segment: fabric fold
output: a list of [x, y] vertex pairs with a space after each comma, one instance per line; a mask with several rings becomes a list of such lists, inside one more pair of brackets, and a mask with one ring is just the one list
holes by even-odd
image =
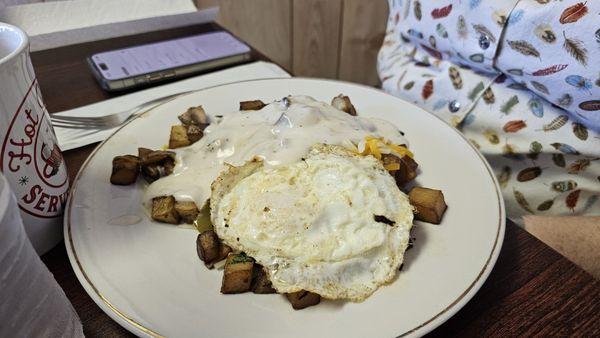
[[574, 1], [554, 2], [529, 0], [518, 2], [509, 19], [496, 63], [499, 70], [539, 96], [569, 112], [571, 118], [589, 127], [600, 126], [600, 61], [600, 6], [600, 1], [578, 2]]
[[595, 120], [596, 109], [600, 115], [600, 63], [593, 63], [591, 56], [600, 59], [598, 47], [592, 52], [592, 46], [600, 46], [600, 27], [593, 13], [600, 13], [600, 2], [579, 2], [575, 0], [556, 2], [532, 0], [507, 1], [475, 0], [442, 4], [435, 2], [390, 0], [390, 14], [385, 40], [378, 56], [378, 69], [384, 90], [426, 109], [461, 131], [484, 155], [495, 171], [506, 203], [508, 218], [520, 224], [523, 215], [600, 215], [600, 122]]

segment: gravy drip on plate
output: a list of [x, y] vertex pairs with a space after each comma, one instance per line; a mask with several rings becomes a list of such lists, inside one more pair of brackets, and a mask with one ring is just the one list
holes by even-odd
[[367, 136], [382, 137], [395, 144], [408, 144], [399, 130], [388, 121], [349, 115], [327, 104], [306, 96], [291, 96], [283, 100], [272, 103], [257, 111], [240, 111], [227, 114], [221, 118], [211, 115], [211, 124], [205, 129], [203, 138], [189, 147], [176, 149], [176, 166], [173, 173], [150, 184], [145, 193], [145, 200], [147, 204], [156, 196], [173, 195], [177, 201], [194, 201], [200, 209], [210, 197], [212, 183], [226, 167], [226, 164], [240, 166], [256, 157], [261, 158], [267, 166], [275, 166], [292, 163], [301, 160], [308, 152], [311, 146], [318, 143], [347, 146], [350, 141], [358, 143]]

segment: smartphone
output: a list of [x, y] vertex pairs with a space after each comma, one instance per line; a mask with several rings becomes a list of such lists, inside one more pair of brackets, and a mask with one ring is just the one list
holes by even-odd
[[250, 60], [250, 48], [227, 32], [223, 31], [209, 33], [125, 48], [94, 54], [87, 59], [89, 65], [94, 75], [104, 89], [111, 91], [123, 90], [181, 77], [208, 70], [239, 63]]

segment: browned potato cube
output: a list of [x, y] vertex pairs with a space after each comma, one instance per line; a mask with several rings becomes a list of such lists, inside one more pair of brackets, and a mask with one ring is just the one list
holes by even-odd
[[168, 161], [175, 161], [175, 153], [171, 151], [153, 150], [147, 151], [150, 149], [142, 148], [138, 148], [138, 153], [140, 154], [140, 158], [142, 162], [142, 165], [159, 164], [163, 164]]
[[417, 171], [418, 165], [410, 156], [404, 156], [400, 158], [402, 163], [399, 170], [396, 174], [396, 181], [403, 185], [414, 179], [417, 175]]
[[175, 209], [175, 200], [173, 196], [162, 196], [153, 198], [152, 203], [152, 210], [151, 215], [154, 220], [165, 223], [175, 224], [179, 224], [180, 219], [179, 215]]
[[138, 153], [141, 160], [141, 172], [145, 179], [150, 183], [164, 176], [171, 174], [173, 170], [175, 161], [175, 153], [170, 151], [155, 151], [145, 148], [138, 148]]
[[164, 169], [164, 173], [163, 171], [162, 176], [167, 176], [173, 173], [174, 167], [175, 167], [175, 163], [174, 160], [170, 159], [169, 159], [165, 161], [162, 167]]
[[174, 162], [167, 162], [163, 165], [159, 165], [157, 164], [142, 166], [141, 171], [143, 175], [147, 182], [151, 183], [156, 180], [162, 177], [170, 175], [173, 171], [174, 167]]
[[208, 118], [202, 106], [195, 107], [190, 107], [187, 111], [180, 115], [179, 114], [178, 118], [184, 126], [194, 125], [198, 126], [203, 125], [208, 125]]
[[244, 254], [234, 254], [232, 253], [228, 255], [225, 265], [223, 278], [222, 282], [221, 293], [228, 294], [237, 293], [241, 293], [249, 291], [251, 286], [254, 260]]
[[199, 257], [205, 264], [209, 269], [213, 268], [215, 263], [219, 262], [226, 258], [232, 250], [230, 247], [222, 243], [213, 230], [208, 230], [203, 232], [197, 236], [197, 253]]
[[192, 124], [192, 122], [190, 110], [194, 108], [195, 107], [189, 107], [187, 111], [179, 115], [178, 114], [178, 119], [179, 119], [182, 125], [187, 126]]
[[398, 186], [401, 187], [405, 184], [414, 179], [417, 175], [417, 169], [418, 165], [413, 159], [408, 156], [404, 156], [401, 158], [391, 154], [382, 154], [382, 159], [384, 166], [395, 163], [399, 164], [399, 169], [395, 170], [389, 170], [390, 174], [394, 177]]
[[299, 310], [307, 307], [316, 305], [320, 303], [321, 298], [318, 294], [303, 290], [297, 292], [291, 293], [287, 293], [286, 296], [288, 300], [292, 305], [295, 310]]
[[153, 150], [147, 148], [139, 147], [138, 150], [138, 156], [140, 159], [140, 161], [144, 162], [146, 158], [149, 154], [153, 152]]
[[172, 149], [188, 146], [191, 144], [190, 140], [188, 139], [186, 126], [181, 125], [173, 125], [171, 129], [169, 141], [169, 148]]
[[161, 177], [164, 176], [164, 168], [158, 165], [148, 165], [146, 166], [142, 166], [141, 171], [144, 178], [148, 183], [151, 183], [155, 181]]
[[175, 209], [181, 218], [184, 223], [191, 224], [195, 221], [198, 216], [199, 211], [194, 201], [179, 202], [179, 201], [175, 203]]
[[121, 156], [117, 156], [113, 159], [112, 164], [112, 171], [110, 179], [110, 183], [117, 185], [127, 185], [131, 184], [135, 182], [138, 176], [140, 169], [140, 161], [137, 156], [129, 155], [125, 155]]
[[186, 131], [187, 137], [190, 143], [194, 143], [201, 139], [203, 136], [203, 128], [200, 127], [195, 125], [188, 125]]
[[331, 104], [332, 106], [353, 116], [357, 116], [357, 113], [348, 96], [344, 96], [343, 94], [339, 94], [339, 95], [333, 98]]
[[230, 253], [232, 252], [232, 248], [225, 244], [221, 242], [219, 255], [215, 263], [222, 261], [224, 259], [226, 259], [229, 254]]
[[266, 104], [260, 100], [253, 100], [251, 101], [244, 101], [240, 102], [240, 108], [238, 108], [242, 111], [255, 110], [259, 110], [266, 106]]
[[214, 231], [210, 230], [205, 231], [198, 235], [197, 240], [197, 252], [200, 259], [204, 261], [208, 268], [212, 268], [213, 264], [218, 261], [221, 255], [221, 243], [218, 237]]
[[439, 224], [446, 209], [447, 208], [442, 191], [433, 189], [418, 187], [414, 187], [409, 193], [409, 199], [411, 204], [415, 207], [417, 211], [414, 217], [419, 220], [435, 224]]
[[272, 284], [269, 279], [263, 267], [259, 264], [255, 264], [254, 269], [254, 275], [251, 289], [253, 293], [258, 294], [269, 294], [276, 293], [276, 290], [272, 286]]

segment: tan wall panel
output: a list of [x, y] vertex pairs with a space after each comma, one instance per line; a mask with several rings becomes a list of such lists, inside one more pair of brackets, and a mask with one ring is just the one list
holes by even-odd
[[220, 8], [217, 22], [224, 26], [245, 41], [288, 70], [292, 70], [292, 39], [291, 0], [219, 0], [219, 4]]
[[339, 71], [338, 78], [344, 80], [361, 83], [374, 86], [378, 86], [380, 83], [376, 70], [376, 61], [378, 51], [383, 41], [386, 27], [388, 12], [388, 5], [386, 0], [372, 0], [368, 1], [360, 0], [344, 0], [341, 45], [339, 64]]
[[308, 76], [332, 78], [337, 78], [337, 69], [339, 53], [340, 20], [342, 5], [342, 0], [293, 0], [293, 73], [297, 76]]
[[388, 11], [387, 0], [204, 0], [195, 0], [197, 4], [208, 6], [217, 1], [220, 7], [218, 22], [297, 76], [305, 76], [335, 78], [371, 85], [380, 85], [376, 70], [376, 57], [384, 36]]

